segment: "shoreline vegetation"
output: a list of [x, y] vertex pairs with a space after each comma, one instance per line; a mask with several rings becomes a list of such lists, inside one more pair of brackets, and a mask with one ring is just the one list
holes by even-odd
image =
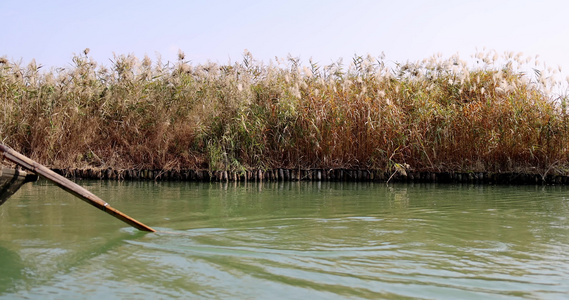
[[56, 173], [68, 178], [98, 180], [177, 181], [206, 182], [272, 182], [295, 181], [338, 182], [380, 182], [419, 183], [454, 183], [477, 184], [514, 184], [518, 185], [533, 184], [560, 184], [565, 185], [569, 184], [569, 176], [565, 175], [513, 173], [470, 172], [466, 173], [456, 172], [418, 172], [410, 171], [406, 172], [398, 171], [392, 173], [378, 170], [346, 169], [288, 169], [252, 170], [241, 172], [197, 170], [139, 170], [135, 169], [123, 170], [115, 170], [110, 169], [53, 169]]
[[382, 57], [356, 56], [348, 64], [338, 61], [324, 66], [309, 60], [305, 65], [295, 56], [263, 63], [245, 51], [242, 61], [225, 64], [209, 63], [194, 65], [179, 51], [178, 61], [163, 63], [159, 56], [154, 62], [146, 55], [142, 60], [132, 55], [115, 55], [107, 67], [91, 59], [87, 48], [82, 54], [73, 56], [71, 66], [45, 70], [33, 60], [26, 66], [0, 57], [0, 138], [3, 143], [68, 177], [108, 179], [235, 180], [324, 180], [419, 181], [568, 183], [569, 167], [569, 138], [566, 94], [556, 95], [551, 91], [562, 89], [565, 84], [555, 80], [557, 70], [541, 65], [538, 59], [512, 53], [480, 52], [472, 56], [472, 66], [455, 55], [445, 60], [439, 55], [416, 62], [396, 63]]

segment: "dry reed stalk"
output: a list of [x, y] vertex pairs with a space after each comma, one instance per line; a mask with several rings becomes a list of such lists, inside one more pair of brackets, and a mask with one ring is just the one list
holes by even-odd
[[434, 171], [481, 171], [550, 170], [554, 164], [558, 173], [568, 169], [566, 96], [554, 97], [550, 90], [559, 85], [546, 71], [530, 73], [523, 70], [531, 63], [520, 55], [488, 53], [477, 53], [474, 57], [480, 64], [472, 66], [454, 56], [446, 60], [437, 56], [417, 62], [388, 66], [383, 57], [355, 57], [347, 67], [340, 61], [324, 67], [310, 61], [309, 66], [303, 66], [298, 58], [291, 57], [265, 65], [246, 52], [242, 61], [231, 65], [206, 64], [191, 65], [181, 52], [177, 62], [165, 64], [145, 57], [142, 61], [132, 55], [114, 55], [111, 67], [100, 66], [85, 53], [73, 57], [73, 67], [43, 71], [33, 60], [25, 67], [4, 58], [0, 59], [0, 137], [3, 142], [45, 164], [55, 167], [139, 168], [150, 169], [204, 169], [242, 172], [247, 169], [300, 168], [369, 168], [393, 171], [399, 166], [409, 165], [411, 169]]

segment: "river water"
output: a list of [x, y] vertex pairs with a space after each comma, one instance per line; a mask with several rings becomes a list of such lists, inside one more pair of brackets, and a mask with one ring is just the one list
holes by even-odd
[[569, 298], [569, 188], [554, 186], [517, 186], [401, 184], [287, 182], [283, 183], [171, 183], [83, 181], [79, 183], [118, 209], [160, 232], [143, 234], [46, 182], [26, 185], [0, 208], [0, 299], [171, 299], [302, 299], [560, 299]]

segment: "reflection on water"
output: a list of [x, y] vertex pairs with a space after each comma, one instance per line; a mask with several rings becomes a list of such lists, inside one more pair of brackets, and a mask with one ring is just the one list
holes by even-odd
[[569, 257], [565, 250], [569, 244], [569, 200], [567, 187], [443, 185], [390, 185], [366, 183], [207, 183], [101, 182], [90, 181], [81, 183], [120, 210], [159, 230], [155, 233], [141, 233], [44, 182], [26, 186], [0, 208], [0, 297], [73, 298], [163, 298], [175, 297], [251, 299], [282, 298], [421, 298], [429, 299], [532, 298], [561, 298], [569, 293]]

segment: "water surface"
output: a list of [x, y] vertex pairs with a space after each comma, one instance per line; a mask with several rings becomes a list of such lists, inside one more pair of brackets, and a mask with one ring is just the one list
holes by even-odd
[[550, 186], [493, 186], [416, 184], [412, 185], [392, 185], [365, 183], [172, 183], [84, 181], [80, 183], [118, 209], [160, 231], [156, 233], [144, 233], [132, 228], [46, 182], [25, 186], [0, 208], [0, 298], [73, 299], [153, 299], [176, 298], [239, 299], [343, 299], [347, 298], [390, 299], [560, 299], [569, 297], [569, 219], [569, 188]]

